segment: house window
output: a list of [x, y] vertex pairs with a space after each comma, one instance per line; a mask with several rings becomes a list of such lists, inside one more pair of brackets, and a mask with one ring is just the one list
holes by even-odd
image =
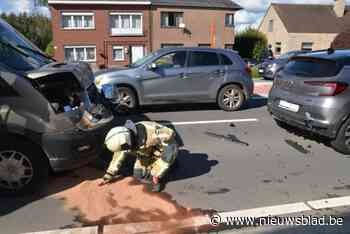
[[92, 62], [96, 62], [96, 46], [66, 46], [64, 47], [65, 57], [65, 61], [71, 62], [76, 61]]
[[142, 25], [143, 17], [142, 13], [112, 13], [111, 12], [110, 17], [111, 32], [112, 36], [116, 36], [135, 35], [142, 35], [143, 33], [143, 29]]
[[312, 51], [313, 49], [313, 43], [311, 42], [303, 42], [301, 48], [302, 51]]
[[183, 13], [181, 12], [161, 12], [161, 27], [179, 27], [183, 22]]
[[268, 30], [269, 32], [273, 32], [274, 28], [274, 20], [269, 20]]
[[225, 26], [228, 27], [234, 27], [234, 14], [226, 14], [225, 19]]
[[167, 48], [178, 47], [182, 47], [185, 45], [183, 44], [178, 44], [174, 43], [170, 44], [163, 43], [162, 45], [161, 43], [161, 48]]
[[34, 0], [34, 6], [37, 7], [47, 7], [47, 1], [43, 0]]
[[282, 50], [281, 46], [282, 48], [282, 43], [280, 42], [276, 42], [275, 45], [275, 54], [277, 55], [281, 55]]
[[234, 50], [234, 45], [232, 44], [225, 44], [225, 49], [229, 49]]
[[124, 47], [120, 46], [113, 46], [113, 60], [116, 61], [123, 61], [125, 60], [124, 53], [125, 55], [124, 51]]
[[65, 29], [93, 29], [95, 28], [94, 17], [94, 13], [77, 13], [67, 12], [63, 12], [62, 15], [62, 28]]

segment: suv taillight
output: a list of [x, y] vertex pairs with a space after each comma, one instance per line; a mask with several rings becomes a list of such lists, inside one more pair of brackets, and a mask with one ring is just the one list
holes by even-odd
[[245, 69], [245, 70], [250, 77], [252, 75], [252, 71], [250, 67], [249, 66], [248, 64]]
[[318, 96], [335, 96], [343, 92], [347, 89], [348, 85], [348, 84], [343, 83], [339, 82], [331, 82], [313, 81], [305, 81], [304, 83], [312, 86], [319, 87], [319, 91]]

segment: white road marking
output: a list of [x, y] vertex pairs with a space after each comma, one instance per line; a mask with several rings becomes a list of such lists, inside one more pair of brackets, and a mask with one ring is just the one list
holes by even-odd
[[71, 229], [55, 230], [39, 232], [24, 233], [27, 234], [98, 234], [98, 227], [96, 226], [92, 227], [77, 228]]
[[301, 213], [309, 211], [321, 210], [325, 209], [342, 207], [346, 207], [350, 206], [350, 196], [341, 197], [311, 201], [295, 203], [264, 207], [256, 208], [252, 209], [240, 210], [228, 212], [223, 212], [219, 213], [222, 222], [226, 221], [228, 217], [247, 217], [258, 218], [272, 216], [278, 216], [292, 214]]
[[198, 121], [180, 122], [175, 122], [167, 123], [159, 122], [165, 125], [181, 126], [188, 125], [195, 125], [208, 124], [212, 124], [229, 123], [235, 123], [252, 122], [257, 122], [260, 120], [256, 119], [234, 119], [230, 120], [222, 120], [204, 121]]
[[298, 213], [302, 212], [309, 211], [312, 209], [304, 203], [300, 202], [300, 203], [287, 204], [283, 205], [274, 206], [258, 208], [252, 209], [242, 210], [230, 212], [226, 212], [220, 213], [221, 218], [225, 219], [227, 217], [254, 217], [258, 218], [259, 217], [276, 216], [293, 213]]
[[346, 196], [346, 197], [333, 198], [307, 202], [308, 205], [315, 209], [323, 209], [341, 207], [346, 206], [350, 206], [350, 196]]
[[[309, 211], [320, 210], [329, 208], [333, 208], [350, 206], [350, 196], [346, 196], [344, 197], [332, 198], [312, 201], [295, 203], [272, 206], [256, 208], [252, 209], [240, 210], [229, 212], [224, 212], [218, 213], [220, 216], [222, 222], [226, 222], [226, 217], [250, 217], [255, 218], [273, 216], [278, 216], [292, 214], [301, 213]], [[56, 230], [58, 231], [51, 231], [32, 233], [26, 233], [30, 234], [97, 234], [97, 227], [89, 227], [91, 228]], [[144, 222], [144, 223], [116, 225], [108, 225], [103, 227], [105, 231], [110, 229], [112, 230], [115, 228], [121, 227], [129, 229], [138, 226], [139, 231], [141, 232], [150, 228], [151, 227], [156, 227], [163, 224], [160, 222], [154, 222], [153, 224], [150, 222]], [[182, 227], [191, 227], [191, 224], [194, 228], [203, 226], [210, 225], [210, 219], [208, 216], [204, 217], [195, 217], [190, 220], [192, 222], [184, 222]]]

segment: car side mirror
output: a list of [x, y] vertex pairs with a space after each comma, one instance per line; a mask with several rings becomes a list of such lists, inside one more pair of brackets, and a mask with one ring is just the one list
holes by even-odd
[[152, 64], [148, 65], [149, 70], [154, 70], [158, 68], [156, 67], [158, 67], [156, 63], [150, 63]]

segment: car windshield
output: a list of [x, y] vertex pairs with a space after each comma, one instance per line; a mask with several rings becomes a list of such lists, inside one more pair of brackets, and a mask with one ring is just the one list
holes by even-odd
[[50, 63], [54, 61], [42, 52], [34, 45], [28, 40], [3, 20], [0, 20], [0, 62], [13, 69], [20, 71], [27, 71], [35, 69]]
[[135, 68], [141, 66], [146, 63], [149, 59], [155, 56], [155, 53], [151, 53], [141, 58], [135, 62], [129, 65], [129, 67]]

